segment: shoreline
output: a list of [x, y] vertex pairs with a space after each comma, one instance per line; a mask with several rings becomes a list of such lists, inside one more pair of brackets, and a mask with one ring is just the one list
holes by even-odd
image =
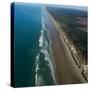
[[[36, 73], [35, 78], [35, 85], [38, 86], [50, 85], [48, 84], [52, 85], [52, 84], [56, 85], [56, 81], [54, 69], [55, 69], [54, 65], [54, 61], [53, 52], [51, 46], [51, 39], [50, 41], [49, 36], [47, 32], [44, 19], [43, 12], [42, 10], [42, 18], [41, 16], [42, 24], [42, 28], [40, 32], [41, 33], [39, 38], [39, 42], [40, 52], [38, 53], [37, 54], [35, 61], [36, 59], [36, 65], [35, 63], [36, 67], [36, 71], [35, 69]], [[41, 52], [44, 56], [43, 61], [44, 59], [44, 65], [43, 65], [44, 67], [46, 62], [46, 64], [49, 69], [41, 67], [43, 68], [40, 68], [39, 64], [40, 66], [40, 59], [39, 61], [41, 54]], [[49, 73], [45, 73], [46, 75], [47, 76], [47, 74], [49, 78], [47, 80], [46, 78], [48, 77], [44, 78], [46, 77], [43, 78], [43, 75], [39, 73], [39, 71], [43, 72], [41, 71], [45, 72], [45, 71]], [[48, 81], [47, 83], [45, 82]], [[49, 75], [50, 73], [50, 77]]]
[[[60, 33], [58, 33], [57, 29], [56, 31], [57, 27], [56, 29], [57, 25], [56, 27], [55, 24], [52, 23], [54, 23], [51, 19], [49, 15], [46, 15], [45, 17], [47, 20], [46, 21], [48, 25], [46, 26], [50, 29], [49, 30], [48, 32], [52, 42], [52, 46], [55, 58], [56, 70], [56, 75], [58, 84], [75, 84], [82, 83], [86, 83], [86, 82], [82, 75], [81, 74], [81, 73], [75, 62], [74, 60], [73, 62], [73, 59], [70, 54], [70, 50], [69, 52], [65, 46], [65, 43], [63, 41], [60, 37], [61, 37]], [[70, 67], [69, 63], [73, 63], [72, 64]], [[69, 76], [70, 72], [73, 74]], [[48, 11], [45, 10], [47, 14], [48, 14]], [[68, 57], [68, 61], [66, 60]], [[52, 32], [53, 35], [51, 35]], [[61, 46], [58, 45], [62, 44], [61, 45]], [[60, 49], [61, 51], [62, 52], [59, 51]], [[73, 70], [74, 70], [76, 71], [71, 71]], [[64, 66], [59, 66], [62, 65]]]
[[[88, 79], [87, 78], [88, 71], [88, 67], [85, 61], [85, 60], [81, 54], [80, 50], [76, 47], [75, 46], [75, 45], [72, 41], [67, 35], [67, 34], [61, 27], [60, 24], [55, 21], [53, 17], [49, 14], [51, 18], [52, 20], [53, 18], [52, 22], [56, 25], [56, 28], [60, 35], [61, 40], [62, 38], [63, 43], [66, 48], [67, 50], [68, 48], [67, 52], [68, 50], [68, 54], [69, 52], [73, 58], [73, 59], [77, 65], [81, 72], [81, 73], [85, 79], [87, 83]], [[60, 32], [60, 27], [62, 30]]]

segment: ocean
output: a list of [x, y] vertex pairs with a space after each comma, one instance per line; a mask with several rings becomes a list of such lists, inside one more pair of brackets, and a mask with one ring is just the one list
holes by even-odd
[[14, 79], [15, 87], [19, 87], [34, 86], [52, 85], [55, 85], [56, 83], [56, 81], [54, 73], [54, 59], [53, 52], [51, 46], [51, 41], [47, 32], [47, 28], [48, 29], [45, 24], [44, 17], [44, 13], [43, 11], [44, 7], [40, 4], [36, 4], [18, 3], [14, 3]]

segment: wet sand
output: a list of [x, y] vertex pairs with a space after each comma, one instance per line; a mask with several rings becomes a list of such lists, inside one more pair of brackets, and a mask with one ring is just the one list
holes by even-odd
[[86, 82], [80, 71], [80, 70], [73, 59], [69, 52], [65, 46], [61, 38], [60, 39], [60, 35], [56, 29], [55, 25], [54, 24], [48, 14], [46, 10], [44, 10], [44, 15], [45, 23], [48, 29], [48, 33], [50, 37], [52, 46], [53, 52], [55, 59], [56, 68], [55, 72], [56, 76], [57, 84], [73, 84], [82, 83], [86, 83]]

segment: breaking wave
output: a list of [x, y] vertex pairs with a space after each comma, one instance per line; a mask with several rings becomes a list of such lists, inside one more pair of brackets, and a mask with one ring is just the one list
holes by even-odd
[[48, 36], [46, 29], [44, 20], [43, 9], [42, 10], [42, 17], [41, 18], [42, 22], [41, 20], [42, 24], [42, 29], [40, 33], [39, 42], [39, 48], [40, 48], [36, 56], [35, 61], [35, 85], [38, 86], [45, 85], [56, 84], [56, 81], [54, 73], [54, 58], [52, 54], [51, 43], [51, 41]]

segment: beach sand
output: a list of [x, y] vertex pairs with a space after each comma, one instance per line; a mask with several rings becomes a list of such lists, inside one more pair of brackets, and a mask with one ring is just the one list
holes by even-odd
[[48, 29], [48, 33], [50, 37], [51, 41], [51, 45], [52, 45], [53, 52], [55, 59], [56, 68], [55, 72], [56, 76], [57, 84], [61, 85], [62, 84], [73, 84], [82, 83], [86, 83], [86, 82], [84, 78], [81, 73], [80, 69], [78, 67], [70, 54], [70, 53], [66, 47], [64, 43], [60, 37], [60, 35], [56, 29], [56, 28], [54, 24], [48, 14], [46, 10], [44, 10], [44, 15], [45, 23]]

